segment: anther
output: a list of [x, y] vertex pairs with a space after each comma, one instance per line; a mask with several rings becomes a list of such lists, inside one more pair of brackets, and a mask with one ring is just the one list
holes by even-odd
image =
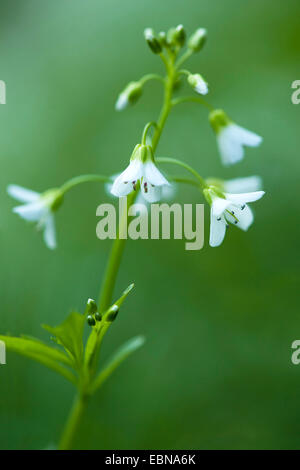
[[244, 210], [246, 206], [245, 205], [245, 204], [241, 206], [241, 210]]
[[146, 194], [148, 191], [147, 182], [145, 182], [144, 185], [144, 190]]
[[136, 191], [136, 181], [132, 181], [132, 183], [134, 191]]

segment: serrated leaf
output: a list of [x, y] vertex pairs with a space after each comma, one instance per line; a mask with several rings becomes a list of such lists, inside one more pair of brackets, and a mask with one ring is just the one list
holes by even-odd
[[99, 374], [94, 381], [91, 387], [91, 392], [94, 393], [103, 383], [125, 359], [142, 346], [145, 342], [145, 338], [141, 336], [138, 336], [133, 338], [124, 344], [115, 354], [111, 359], [103, 370]]
[[61, 351], [49, 346], [37, 339], [33, 339], [0, 335], [0, 340], [4, 342], [7, 350], [12, 351], [34, 360], [55, 371], [63, 376], [68, 380], [75, 384], [76, 382], [76, 376], [68, 369], [64, 365], [71, 367], [72, 363], [69, 357]]
[[85, 321], [85, 316], [77, 312], [71, 312], [64, 322], [56, 327], [52, 327], [48, 325], [42, 325], [42, 327], [55, 337], [54, 338], [57, 343], [62, 345], [66, 350], [74, 359], [77, 366], [79, 366], [81, 363], [83, 355], [83, 332]]

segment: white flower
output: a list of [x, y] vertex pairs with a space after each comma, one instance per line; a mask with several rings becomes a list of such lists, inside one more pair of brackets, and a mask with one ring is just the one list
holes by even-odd
[[208, 92], [208, 85], [204, 78], [199, 74], [190, 74], [188, 77], [188, 82], [197, 93], [202, 95], [206, 95]]
[[53, 208], [56, 203], [56, 209], [62, 201], [62, 196], [58, 190], [51, 190], [41, 194], [17, 185], [9, 185], [7, 189], [9, 195], [18, 200], [26, 204], [14, 207], [13, 211], [19, 215], [24, 219], [31, 222], [37, 222], [38, 228], [43, 230], [43, 238], [48, 248], [52, 249], [56, 249], [56, 235], [53, 211]]
[[225, 236], [226, 228], [229, 223], [233, 224], [245, 231], [247, 230], [252, 223], [254, 218], [251, 210], [248, 206], [247, 203], [259, 200], [265, 193], [264, 191], [259, 191], [247, 193], [236, 194], [224, 193], [224, 198], [216, 195], [213, 191], [209, 193], [211, 198], [211, 210], [210, 233], [210, 239], [209, 243], [213, 247], [219, 246], [222, 242]]
[[210, 122], [216, 134], [218, 146], [222, 161], [224, 165], [229, 165], [234, 164], [243, 159], [244, 155], [244, 146], [256, 147], [262, 143], [262, 137], [232, 122], [222, 110], [215, 110], [210, 113]]
[[116, 178], [112, 186], [111, 191], [112, 194], [118, 197], [126, 196], [134, 190], [136, 190], [138, 180], [140, 183], [141, 191], [145, 199], [150, 202], [155, 202], [161, 199], [162, 188], [166, 185], [170, 184], [157, 168], [153, 160], [153, 156], [151, 147], [147, 145], [137, 145], [135, 148], [128, 167]]

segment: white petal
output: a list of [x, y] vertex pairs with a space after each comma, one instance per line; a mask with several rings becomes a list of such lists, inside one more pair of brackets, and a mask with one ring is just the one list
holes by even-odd
[[142, 163], [138, 160], [132, 160], [128, 166], [115, 180], [113, 184], [111, 189], [111, 193], [116, 196], [119, 197], [125, 196], [133, 191], [133, 187], [132, 182], [140, 179], [142, 175]]
[[143, 175], [147, 181], [156, 186], [165, 185], [169, 185], [169, 183], [156, 166], [153, 162], [146, 162], [143, 166]]
[[241, 193], [257, 191], [261, 189], [262, 187], [262, 178], [259, 176], [249, 176], [251, 177], [237, 178], [225, 181], [223, 183], [224, 190], [229, 193]]
[[198, 80], [198, 81], [195, 87], [196, 92], [200, 94], [205, 95], [209, 92], [207, 83], [203, 80]]
[[225, 195], [226, 199], [231, 201], [233, 204], [238, 205], [243, 205], [243, 204], [256, 201], [262, 198], [265, 193], [264, 191], [256, 191], [254, 192], [245, 193], [237, 194], [225, 193]]
[[44, 225], [44, 240], [46, 244], [49, 249], [55, 249], [56, 247], [56, 234], [54, 216], [51, 212], [49, 214], [45, 220]]
[[144, 178], [143, 177], [143, 181], [141, 183], [141, 190], [142, 194], [146, 201], [153, 203], [158, 201], [161, 199], [162, 191], [163, 186], [154, 186], [148, 181]]
[[251, 147], [255, 147], [261, 144], [263, 139], [262, 138], [262, 137], [242, 127], [235, 124], [231, 124], [231, 128], [232, 136], [234, 132], [234, 138], [239, 141], [242, 145], [250, 146]]
[[209, 242], [210, 246], [215, 247], [221, 245], [224, 239], [226, 231], [226, 223], [225, 219], [223, 215], [219, 217], [214, 216], [212, 207], [211, 209], [210, 226], [210, 238]]
[[125, 109], [128, 105], [129, 104], [127, 94], [125, 93], [121, 93], [118, 97], [117, 101], [115, 105], [115, 109], [118, 111], [121, 111]]
[[234, 136], [232, 135], [231, 128], [232, 125], [228, 125], [221, 130], [217, 136], [217, 142], [223, 165], [230, 165], [236, 163], [242, 159], [244, 155], [244, 150], [240, 142], [235, 140]]
[[231, 203], [231, 201], [229, 200], [218, 197], [216, 197], [213, 199], [212, 206], [212, 212], [214, 216], [219, 217], [226, 209]]
[[240, 208], [236, 209], [235, 214], [239, 222], [235, 225], [244, 231], [248, 230], [248, 229], [253, 222], [254, 221], [254, 217], [252, 212], [249, 206], [245, 205], [244, 209], [242, 211]]
[[18, 200], [22, 202], [32, 202], [38, 200], [40, 196], [40, 194], [36, 192], [22, 187], [17, 185], [12, 184], [7, 187], [7, 191], [9, 195]]
[[13, 208], [13, 212], [17, 213], [19, 215], [26, 220], [31, 221], [37, 221], [41, 219], [45, 213], [45, 207], [43, 202], [39, 200], [39, 201], [28, 204], [27, 204]]

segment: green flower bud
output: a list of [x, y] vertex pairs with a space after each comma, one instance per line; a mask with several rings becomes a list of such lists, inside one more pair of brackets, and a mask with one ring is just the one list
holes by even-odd
[[116, 304], [111, 307], [106, 319], [106, 321], [111, 322], [113, 322], [116, 318], [118, 314], [119, 310], [119, 308]]
[[221, 109], [217, 109], [217, 110], [212, 111], [209, 115], [210, 124], [217, 135], [224, 127], [225, 127], [230, 124], [230, 120], [226, 113], [222, 110]]
[[167, 45], [167, 38], [166, 33], [162, 31], [163, 32], [159, 32], [158, 37], [158, 39], [162, 47], [166, 47]]
[[101, 322], [102, 318], [102, 315], [98, 312], [96, 312], [95, 315], [95, 319], [97, 322]]
[[97, 306], [96, 302], [92, 299], [88, 299], [87, 304], [87, 310], [89, 314], [93, 314], [97, 312], [98, 309]]
[[144, 31], [144, 36], [147, 43], [153, 53], [157, 54], [161, 53], [162, 49], [161, 45], [159, 41], [155, 36], [154, 32], [152, 28], [146, 28]]
[[126, 87], [120, 94], [118, 98], [115, 106], [116, 110], [120, 111], [124, 109], [130, 104], [134, 104], [140, 97], [142, 93], [142, 86], [140, 82], [136, 82], [132, 81]]
[[198, 28], [195, 32], [190, 38], [188, 42], [188, 47], [195, 52], [196, 52], [200, 51], [203, 47], [206, 41], [207, 37], [207, 30], [203, 28]]
[[184, 45], [186, 37], [186, 34], [183, 25], [179, 25], [175, 28], [174, 35], [174, 40], [178, 45], [182, 47]]
[[89, 326], [95, 326], [96, 322], [93, 316], [92, 315], [88, 315], [87, 318], [87, 322]]

